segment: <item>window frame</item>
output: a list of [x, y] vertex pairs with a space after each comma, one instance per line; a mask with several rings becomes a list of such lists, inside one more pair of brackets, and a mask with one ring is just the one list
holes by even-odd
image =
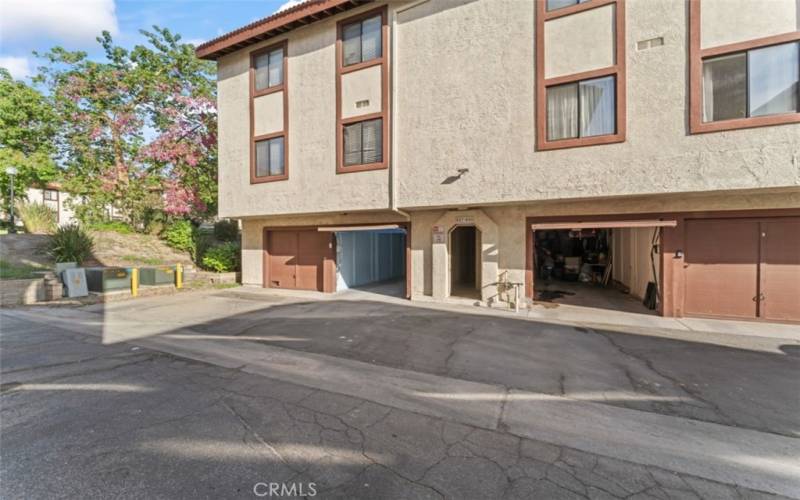
[[[337, 22], [336, 57], [336, 174], [343, 174], [385, 169], [389, 168], [391, 151], [390, 140], [391, 123], [389, 109], [390, 79], [388, 63], [389, 57], [389, 39], [388, 6], [384, 5], [341, 20]], [[372, 113], [342, 118], [342, 75], [381, 65], [381, 111]], [[372, 120], [382, 118], [381, 138], [382, 142], [382, 160], [378, 162], [348, 166], [344, 166], [344, 126]], [[372, 17], [381, 16], [381, 57], [350, 65], [344, 67], [343, 38], [343, 27]]]
[[[704, 60], [727, 55], [733, 55], [751, 50], [800, 41], [800, 30], [741, 42], [737, 42], [713, 47], [701, 48], [701, 0], [694, 0], [689, 2], [689, 27], [690, 31], [689, 42], [689, 108], [689, 127], [690, 133], [695, 134], [796, 123], [800, 123], [800, 111], [763, 116], [750, 117], [704, 122], [703, 117], [703, 64]], [[749, 108], [745, 111], [749, 114]]]
[[[283, 90], [285, 79], [286, 60], [285, 43], [281, 43], [251, 52], [250, 57], [251, 62], [250, 66], [252, 73], [252, 94], [255, 98], [264, 95]], [[280, 48], [283, 52], [283, 63], [281, 83], [263, 88], [264, 89], [257, 89], [255, 84], [256, 78], [256, 60], [261, 56], [265, 54], [269, 55]], [[267, 67], [267, 72], [269, 72], [269, 67]]]
[[[289, 124], [288, 101], [288, 39], [250, 52], [249, 83], [249, 119], [250, 123], [249, 134], [249, 152], [250, 184], [287, 180], [289, 176], [289, 142], [288, 138]], [[267, 134], [255, 135], [255, 114], [254, 103], [255, 99], [276, 92], [283, 92], [283, 130]], [[256, 176], [256, 143], [262, 141], [276, 138], [283, 137], [284, 143], [284, 165], [283, 174], [278, 175]], [[257, 91], [255, 87], [255, 59], [260, 55], [274, 51], [279, 48], [283, 48], [283, 74], [282, 83]]]
[[[577, 137], [571, 137], [560, 139], [547, 139], [548, 142], [553, 143], [570, 140], [585, 139], [596, 137], [602, 137], [616, 134], [617, 127], [616, 106], [617, 83], [615, 75], [610, 75], [603, 77], [591, 78], [551, 85], [546, 87], [545, 96], [547, 100], [547, 93], [551, 88], [569, 85], [575, 85], [576, 91], [576, 96], [577, 120], [576, 124], [578, 133]], [[581, 136], [581, 130], [582, 107], [581, 104], [581, 84], [585, 82], [594, 81], [607, 78], [613, 79], [614, 85], [615, 110], [614, 123], [614, 133], [597, 135]], [[545, 135], [548, 136], [547, 124], [545, 122]]]
[[[375, 117], [371, 118], [358, 117], [354, 120], [348, 120], [343, 123], [343, 132], [346, 127], [358, 124], [365, 124], [363, 123], [374, 121], [381, 120], [381, 140], [383, 135], [383, 126], [382, 118], [379, 113], [374, 113]], [[381, 162], [362, 163], [350, 165], [343, 165], [343, 167], [347, 169], [358, 168], [366, 166], [374, 166], [383, 163], [384, 156], [383, 139], [381, 142]], [[363, 159], [364, 148], [363, 147], [363, 125], [362, 125], [361, 138], [361, 154]], [[342, 142], [341, 146], [344, 152], [345, 151], [344, 142], [346, 134], [342, 133]]]
[[[286, 147], [285, 136], [279, 132], [275, 134], [268, 134], [272, 137], [265, 137], [255, 140], [254, 141], [254, 153], [255, 157], [254, 159], [256, 171], [257, 169], [257, 150], [258, 152], [257, 144], [263, 142], [269, 142], [278, 139], [283, 139], [283, 174], [268, 174], [264, 176], [257, 176], [256, 179], [261, 179], [269, 177], [274, 178], [284, 176], [286, 171]], [[267, 166], [268, 173], [271, 170], [269, 162], [269, 147], [267, 150], [268, 159]]]
[[[535, 38], [535, 55], [536, 59], [535, 78], [535, 89], [536, 151], [544, 151], [624, 142], [626, 138], [627, 123], [626, 112], [626, 57], [625, 0], [590, 0], [575, 5], [547, 11], [545, 1], [536, 1]], [[614, 20], [615, 38], [615, 63], [611, 66], [557, 77], [545, 78], [545, 23], [551, 20], [606, 6], [614, 4], [615, 12]], [[547, 88], [560, 85], [609, 76], [615, 77], [615, 133], [611, 134], [563, 139], [547, 140]]]
[[357, 63], [345, 64], [344, 59], [344, 51], [342, 51], [342, 67], [349, 69], [356, 66], [365, 67], [369, 67], [373, 61], [383, 59], [383, 55], [379, 57], [367, 60], [363, 60], [363, 25], [364, 21], [377, 17], [380, 18], [381, 30], [381, 54], [383, 54], [383, 46], [384, 33], [382, 28], [384, 23], [384, 17], [381, 12], [372, 11], [370, 15], [362, 15], [356, 16], [357, 19], [351, 18], [342, 22], [340, 27], [342, 44], [344, 44], [344, 32], [347, 27], [357, 24], [360, 26], [360, 31], [359, 40], [362, 60]]

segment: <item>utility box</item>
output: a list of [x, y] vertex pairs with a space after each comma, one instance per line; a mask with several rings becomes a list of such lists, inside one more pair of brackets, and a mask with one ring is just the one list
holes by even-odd
[[141, 285], [151, 286], [156, 285], [167, 285], [175, 283], [175, 268], [170, 266], [161, 266], [157, 267], [139, 268], [139, 281]]
[[86, 278], [89, 290], [93, 292], [106, 292], [113, 291], [130, 290], [131, 286], [131, 274], [130, 269], [118, 267], [95, 267], [91, 268], [86, 268]]
[[88, 296], [86, 270], [82, 268], [68, 268], [63, 270], [62, 276], [63, 282], [66, 287], [66, 296], [71, 298]]

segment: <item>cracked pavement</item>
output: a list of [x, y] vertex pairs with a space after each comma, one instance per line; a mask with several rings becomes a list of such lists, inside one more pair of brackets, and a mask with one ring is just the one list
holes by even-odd
[[[773, 495], [529, 439], [439, 419], [357, 398], [270, 379], [238, 370], [201, 363], [122, 343], [103, 346], [96, 337], [2, 316], [2, 389], [0, 393], [0, 459], [0, 490], [3, 498], [255, 498], [252, 489], [256, 482], [315, 483], [318, 498], [430, 498], [475, 499], [499, 498], [596, 499], [619, 498], [667, 500], [706, 498], [756, 499], [781, 498]], [[447, 358], [445, 348], [437, 356]]]
[[[647, 327], [626, 331], [533, 322], [506, 317], [474, 315], [375, 301], [332, 300], [283, 304], [192, 325], [191, 330], [200, 334], [235, 337], [303, 352], [312, 352], [390, 367], [477, 382], [500, 385], [509, 390], [518, 389], [755, 430], [800, 438], [800, 358], [784, 353], [800, 349], [798, 340], [739, 337], [737, 345], [729, 345], [723, 335], [697, 332], [681, 339], [649, 335]], [[279, 337], [289, 332], [292, 338], [282, 341]]]

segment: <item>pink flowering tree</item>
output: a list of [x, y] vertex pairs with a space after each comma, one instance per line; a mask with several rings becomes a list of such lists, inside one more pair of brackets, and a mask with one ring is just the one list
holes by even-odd
[[129, 50], [116, 46], [107, 31], [98, 40], [105, 50], [105, 61], [99, 62], [89, 60], [84, 52], [68, 52], [58, 46], [42, 56], [49, 64], [42, 68], [37, 81], [49, 88], [59, 120], [58, 141], [59, 160], [67, 190], [83, 198], [78, 215], [85, 221], [105, 219], [111, 206], [135, 227], [142, 228], [157, 214], [200, 218], [216, 210], [216, 126], [215, 89], [212, 64], [195, 58], [193, 46], [181, 43], [180, 36], [154, 26], [154, 32], [142, 31], [148, 43]]

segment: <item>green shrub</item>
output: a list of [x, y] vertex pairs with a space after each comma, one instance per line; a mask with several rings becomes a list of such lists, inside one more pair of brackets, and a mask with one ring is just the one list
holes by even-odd
[[224, 242], [231, 242], [238, 241], [239, 233], [239, 229], [238, 222], [233, 220], [220, 220], [214, 224], [214, 235], [217, 240]]
[[131, 234], [135, 231], [131, 226], [121, 221], [104, 221], [102, 222], [96, 222], [89, 225], [88, 228], [92, 230], [99, 231], [104, 231], [115, 232], [121, 234]]
[[16, 210], [23, 223], [26, 232], [37, 234], [47, 234], [51, 233], [55, 230], [57, 217], [55, 211], [41, 203], [34, 203], [17, 203]]
[[87, 232], [76, 224], [60, 227], [51, 237], [47, 245], [48, 254], [52, 256], [57, 263], [62, 262], [75, 262], [80, 264], [91, 256], [94, 244], [92, 239]]
[[202, 258], [202, 267], [218, 272], [229, 272], [238, 270], [240, 255], [240, 248], [238, 243], [232, 242], [226, 242], [207, 249]]
[[163, 233], [163, 237], [167, 244], [176, 249], [189, 252], [195, 254], [195, 243], [196, 229], [189, 220], [178, 220], [167, 227]]

